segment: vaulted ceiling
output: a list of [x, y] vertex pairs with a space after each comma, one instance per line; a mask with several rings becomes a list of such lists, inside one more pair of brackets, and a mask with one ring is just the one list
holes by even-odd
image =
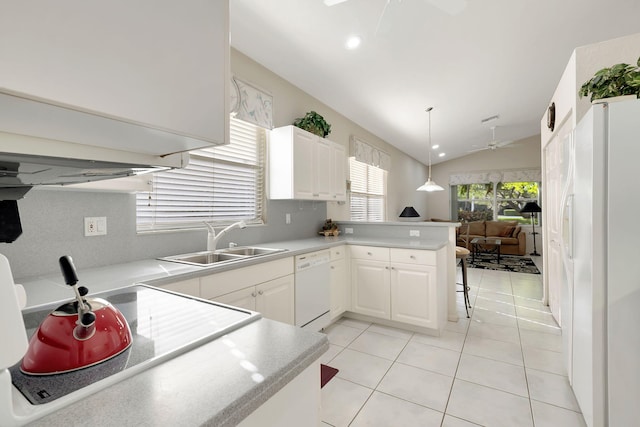
[[[427, 163], [428, 118], [424, 108], [432, 107], [432, 142], [441, 146], [435, 152], [434, 163], [467, 155], [472, 150], [485, 147], [493, 140], [491, 127], [495, 127], [495, 140], [502, 142], [519, 140], [539, 133], [540, 120], [574, 48], [640, 31], [640, 1], [633, 0], [257, 0], [230, 0], [232, 46], [379, 137], [420, 161]], [[345, 43], [349, 35], [358, 35], [362, 40], [358, 49], [346, 50]], [[484, 124], [480, 121], [493, 116], [500, 117]]]

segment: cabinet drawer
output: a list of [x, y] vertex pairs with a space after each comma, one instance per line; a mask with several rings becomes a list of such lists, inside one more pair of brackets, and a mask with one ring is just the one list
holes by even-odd
[[345, 256], [346, 246], [342, 245], [344, 246], [340, 246], [332, 248], [331, 249], [330, 251], [331, 255], [331, 261], [335, 260], [344, 259]]
[[238, 290], [293, 273], [294, 269], [293, 257], [289, 257], [277, 260], [235, 269], [203, 277], [200, 278], [200, 286], [201, 298], [209, 299]]
[[350, 249], [352, 258], [361, 259], [365, 259], [381, 261], [389, 261], [389, 248], [380, 247], [362, 246], [351, 246]]
[[405, 263], [410, 264], [431, 265], [436, 266], [436, 251], [408, 249], [390, 249], [390, 256], [391, 262]]

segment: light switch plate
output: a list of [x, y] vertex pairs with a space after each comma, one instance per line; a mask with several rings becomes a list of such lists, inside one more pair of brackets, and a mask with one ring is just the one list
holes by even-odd
[[353, 228], [347, 228], [349, 227], [345, 228], [345, 234], [353, 234]]

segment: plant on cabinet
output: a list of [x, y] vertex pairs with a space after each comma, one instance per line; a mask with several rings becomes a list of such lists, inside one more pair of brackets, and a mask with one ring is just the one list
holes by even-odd
[[640, 57], [635, 66], [624, 63], [616, 64], [611, 67], [604, 68], [596, 72], [593, 77], [584, 83], [579, 90], [580, 97], [591, 95], [590, 99], [592, 102], [596, 100], [628, 95], [635, 95], [636, 98], [640, 96]]

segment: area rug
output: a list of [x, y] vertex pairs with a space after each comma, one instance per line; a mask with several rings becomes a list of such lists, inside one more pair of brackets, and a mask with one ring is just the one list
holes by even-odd
[[321, 365], [321, 388], [325, 386], [338, 372], [339, 370], [335, 368], [322, 364]]
[[481, 253], [475, 256], [475, 262], [472, 262], [472, 258], [471, 254], [467, 259], [467, 267], [472, 268], [487, 269], [501, 271], [516, 272], [534, 274], [540, 274], [540, 272], [532, 261], [530, 257], [525, 256], [505, 255], [501, 255], [499, 264], [497, 261], [497, 254], [491, 254]]

